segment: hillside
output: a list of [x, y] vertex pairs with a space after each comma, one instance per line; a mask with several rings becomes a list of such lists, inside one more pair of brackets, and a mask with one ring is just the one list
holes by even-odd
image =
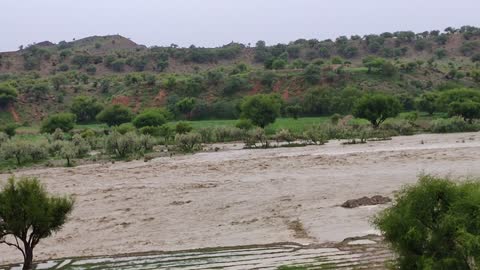
[[[192, 119], [213, 118], [234, 118], [238, 116], [238, 101], [247, 94], [277, 92], [287, 104], [302, 104], [306, 115], [345, 113], [334, 104], [322, 106], [305, 104], [309, 96], [321, 96], [329, 100], [337, 98], [344, 100], [357, 97], [363, 92], [380, 91], [392, 93], [400, 98], [406, 110], [414, 109], [414, 99], [426, 91], [457, 86], [476, 87], [479, 81], [478, 64], [480, 57], [480, 32], [478, 28], [466, 26], [459, 29], [448, 28], [443, 31], [429, 31], [418, 33], [407, 31], [374, 35], [343, 37], [325, 41], [299, 39], [290, 43], [267, 46], [260, 40], [253, 48], [236, 42], [216, 48], [201, 48], [197, 47], [181, 48], [173, 44], [168, 47], [145, 47], [119, 35], [87, 37], [83, 39], [55, 44], [45, 41], [27, 47], [15, 52], [0, 53], [0, 81], [13, 85], [20, 92], [16, 102], [0, 107], [0, 117], [1, 121], [37, 122], [53, 112], [68, 111], [74, 97], [81, 95], [93, 96], [103, 104], [120, 103], [130, 106], [135, 112], [150, 107], [164, 106], [174, 110], [174, 104], [185, 97], [195, 98], [195, 106], [189, 115]], [[339, 106], [350, 107], [351, 102]]]

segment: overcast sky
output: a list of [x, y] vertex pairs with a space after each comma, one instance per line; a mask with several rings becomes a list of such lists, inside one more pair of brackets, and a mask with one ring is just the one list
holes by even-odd
[[441, 30], [448, 26], [459, 27], [463, 25], [480, 26], [480, 0], [304, 0], [114, 0], [0, 0], [0, 51], [16, 50], [18, 46], [46, 40], [57, 42], [63, 40], [69, 41], [93, 35], [120, 34], [146, 46], [177, 44], [184, 47], [193, 44], [200, 46], [218, 46], [234, 41], [253, 44], [258, 40], [265, 40], [268, 44], [285, 43], [300, 38], [332, 39], [341, 35], [380, 33], [385, 31], [410, 30], [418, 32], [426, 30]]

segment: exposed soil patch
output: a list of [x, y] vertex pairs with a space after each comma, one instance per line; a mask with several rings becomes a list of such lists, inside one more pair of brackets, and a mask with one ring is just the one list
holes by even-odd
[[362, 206], [374, 205], [385, 204], [391, 202], [390, 198], [379, 195], [376, 195], [372, 197], [365, 197], [367, 196], [361, 197], [363, 198], [349, 200], [342, 204], [341, 206], [345, 208], [356, 208]]

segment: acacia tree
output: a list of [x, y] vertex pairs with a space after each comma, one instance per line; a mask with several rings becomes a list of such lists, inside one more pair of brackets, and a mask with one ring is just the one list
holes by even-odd
[[396, 196], [396, 201], [392, 207], [388, 208], [375, 217], [374, 223], [398, 255], [397, 259], [398, 269], [418, 270], [429, 269], [477, 269], [480, 262], [480, 219], [480, 182], [469, 182], [457, 184], [446, 179], [436, 178], [429, 176], [422, 176], [418, 184], [404, 188]]
[[378, 128], [380, 124], [384, 122], [388, 118], [397, 116], [400, 112], [402, 107], [400, 102], [395, 97], [382, 94], [374, 94], [370, 95], [367, 95], [361, 98], [357, 103], [354, 109], [354, 115], [355, 117], [367, 119], [373, 126], [374, 128]]
[[32, 264], [34, 255], [33, 250], [41, 240], [50, 236], [62, 228], [73, 208], [74, 202], [72, 198], [50, 196], [46, 191], [44, 186], [35, 178], [24, 177], [17, 181], [12, 176], [0, 193], [0, 243], [16, 248], [22, 253], [24, 260], [23, 270], [27, 270], [32, 269]]

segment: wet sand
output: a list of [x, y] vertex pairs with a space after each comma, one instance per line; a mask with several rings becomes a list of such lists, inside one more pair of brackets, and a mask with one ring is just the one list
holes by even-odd
[[[466, 178], [480, 176], [480, 133], [434, 135], [429, 134], [394, 138], [390, 141], [371, 142], [359, 145], [343, 145], [335, 140], [323, 146], [250, 150], [234, 150], [155, 159], [149, 162], [139, 161], [89, 165], [72, 168], [54, 168], [27, 170], [15, 174], [38, 176], [52, 193], [71, 194], [76, 198], [76, 207], [70, 219], [61, 232], [41, 242], [36, 249], [36, 260], [65, 257], [109, 255], [137, 252], [177, 250], [211, 247], [262, 244], [291, 241], [303, 244], [337, 242], [346, 238], [376, 233], [368, 221], [383, 206], [346, 209], [339, 207], [344, 201], [364, 196], [381, 195], [393, 197], [393, 193], [404, 185], [416, 182], [418, 174], [425, 173]], [[11, 248], [0, 246], [0, 264], [22, 261], [19, 253]], [[5, 180], [9, 175], [3, 174], [0, 179]]]

